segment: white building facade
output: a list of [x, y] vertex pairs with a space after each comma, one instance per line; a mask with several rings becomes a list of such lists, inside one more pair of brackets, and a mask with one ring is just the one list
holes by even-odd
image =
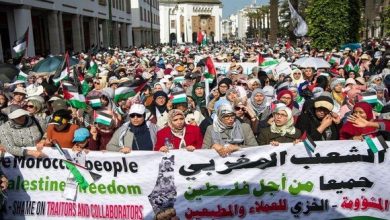
[[[81, 1], [75, 0], [31, 0], [27, 1], [23, 0], [0, 0], [0, 31], [1, 49], [0, 54], [3, 54], [4, 59], [8, 59], [14, 55], [12, 48], [14, 42], [23, 35], [29, 27], [29, 38], [27, 56], [54, 54], [64, 53], [66, 51], [80, 52], [85, 51], [95, 46], [100, 46], [104, 47], [115, 46], [127, 47], [132, 45], [132, 37], [131, 0], [85, 0]], [[111, 5], [112, 23], [109, 19], [109, 5]]]
[[132, 22], [133, 38], [133, 42], [134, 46], [148, 45], [153, 44], [160, 43], [160, 21], [159, 4], [159, 0], [131, 0], [132, 14]]
[[222, 40], [222, 3], [218, 0], [160, 0], [160, 27], [161, 29], [160, 33], [161, 43], [194, 43], [197, 39], [197, 34], [199, 30], [206, 33], [208, 37], [211, 41], [217, 42]]

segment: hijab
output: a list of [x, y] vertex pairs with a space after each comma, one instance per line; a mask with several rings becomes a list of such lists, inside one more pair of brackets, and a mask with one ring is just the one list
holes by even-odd
[[[249, 104], [251, 104], [250, 105], [256, 113], [258, 115], [262, 113], [267, 107], [266, 94], [262, 89], [258, 88], [257, 87], [252, 93]], [[257, 104], [255, 101], [255, 96], [260, 93], [264, 96], [264, 98], [261, 104]]]
[[[377, 130], [376, 128], [372, 127], [364, 127], [362, 128], [354, 126], [352, 122], [347, 121], [342, 127], [340, 132], [340, 136], [344, 139], [351, 139], [355, 136], [365, 135], [369, 135], [376, 136]], [[366, 121], [368, 121], [372, 120], [374, 116], [373, 114], [373, 110], [370, 104], [369, 104], [365, 102], [359, 102], [354, 105], [353, 110], [354, 112], [356, 108], [360, 107], [366, 113], [367, 117]]]
[[234, 125], [230, 127], [230, 126], [225, 125], [222, 121], [222, 118], [227, 115], [234, 114], [236, 114], [235, 113], [231, 105], [227, 103], [219, 106], [216, 113], [216, 117], [214, 117], [213, 122], [213, 127], [215, 132], [221, 133], [228, 129], [232, 128]]
[[174, 127], [173, 122], [173, 118], [179, 115], [183, 116], [185, 119], [185, 115], [184, 112], [178, 109], [173, 109], [169, 111], [168, 116], [168, 125], [171, 129], [172, 133], [177, 136], [184, 136], [185, 126], [181, 129], [178, 129]]
[[286, 94], [290, 95], [291, 99], [291, 101], [289, 105], [286, 107], [290, 107], [288, 108], [293, 109], [293, 100], [294, 102], [293, 97], [293, 95], [291, 91], [287, 90], [282, 90], [278, 93], [277, 97], [277, 101], [278, 99], [280, 102], [280, 98], [284, 95]]
[[294, 126], [294, 121], [292, 115], [292, 111], [289, 107], [285, 106], [281, 106], [281, 107], [276, 108], [274, 112], [276, 113], [280, 111], [285, 111], [287, 114], [287, 123], [281, 126], [277, 126], [273, 121], [270, 128], [272, 133], [276, 133], [281, 135], [282, 136], [286, 135], [287, 134], [291, 134], [289, 135], [295, 134], [296, 130]]
[[205, 91], [203, 95], [203, 96], [200, 97], [196, 96], [195, 90], [198, 88], [203, 88], [204, 90], [204, 85], [202, 83], [198, 82], [199, 83], [195, 83], [192, 90], [192, 97], [194, 100], [196, 104], [199, 108], [205, 107], [206, 106], [205, 95]]
[[[157, 108], [161, 115], [163, 113], [167, 110], [166, 106], [168, 101], [168, 97], [166, 93], [163, 91], [158, 91], [154, 93], [153, 98], [153, 105]], [[156, 102], [157, 97], [158, 97], [161, 96], [165, 97], [166, 100], [164, 104], [162, 105], [158, 105]]]

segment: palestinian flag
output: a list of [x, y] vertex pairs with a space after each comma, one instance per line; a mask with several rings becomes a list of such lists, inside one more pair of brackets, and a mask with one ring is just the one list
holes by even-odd
[[386, 142], [382, 136], [378, 136], [375, 138], [370, 138], [368, 135], [364, 137], [364, 138], [368, 146], [374, 154], [375, 153], [376, 153], [383, 150], [388, 149], [388, 146]]
[[347, 60], [345, 61], [343, 67], [344, 65], [344, 69], [348, 72], [351, 72], [352, 71], [356, 73], [359, 71], [359, 66], [357, 65], [354, 66], [349, 59], [345, 59]]
[[279, 63], [279, 61], [275, 59], [269, 58], [270, 59], [265, 59], [265, 60], [260, 66], [260, 67], [263, 71], [267, 73], [273, 70]]
[[110, 126], [112, 121], [112, 115], [102, 112], [96, 112], [95, 110], [94, 114], [94, 118], [95, 122], [103, 125]]
[[82, 189], [86, 189], [90, 184], [95, 182], [99, 180], [101, 177], [102, 176], [98, 174], [90, 171], [87, 168], [77, 164], [70, 161], [64, 160], [64, 162], [66, 166], [70, 171], [74, 177], [76, 181]]
[[98, 71], [98, 66], [96, 62], [95, 61], [91, 61], [90, 64], [90, 66], [88, 70], [87, 69], [87, 73], [93, 77], [95, 77]]
[[176, 77], [173, 79], [174, 83], [181, 83], [185, 80], [184, 76], [179, 76], [177, 77]]
[[203, 35], [201, 31], [198, 31], [197, 36], [197, 42], [199, 46], [202, 42], [203, 40]]
[[374, 104], [378, 103], [378, 100], [376, 92], [366, 92], [362, 94], [362, 101], [366, 102], [370, 104]]
[[63, 83], [62, 85], [64, 97], [68, 102], [71, 106], [77, 109], [86, 109], [87, 106], [85, 98], [83, 94], [79, 94], [78, 89], [74, 85], [67, 83]]
[[265, 60], [265, 59], [261, 53], [259, 53], [258, 58], [258, 65], [260, 66]]
[[136, 95], [136, 92], [133, 87], [120, 87], [116, 89], [114, 93], [114, 102], [119, 102], [119, 101], [127, 99]]
[[25, 54], [25, 52], [28, 46], [28, 40], [29, 28], [27, 28], [27, 29], [23, 36], [16, 40], [13, 46], [13, 50], [14, 50], [16, 54], [16, 58], [18, 58]]
[[20, 70], [19, 69], [19, 73], [17, 77], [17, 80], [27, 81], [27, 79], [28, 75]]
[[204, 76], [208, 81], [212, 81], [216, 75], [216, 70], [213, 62], [211, 57], [207, 57], [203, 59], [202, 59], [197, 63], [197, 67], [202, 66], [206, 67], [205, 73]]
[[53, 77], [53, 82], [57, 85], [59, 85], [59, 82], [63, 80], [68, 79], [69, 75], [69, 67], [70, 61], [68, 52], [66, 52], [64, 56], [64, 59], [62, 63], [58, 68], [55, 73]]
[[89, 97], [88, 100], [89, 105], [94, 108], [98, 108], [102, 106], [102, 101], [101, 103], [100, 97], [94, 96], [96, 97]]
[[341, 57], [337, 55], [333, 54], [329, 61], [328, 62], [332, 65], [336, 63], [339, 64], [341, 63]]
[[315, 143], [309, 135], [308, 136], [306, 131], [302, 134], [301, 140], [303, 140], [304, 145], [307, 150], [313, 153], [314, 153], [315, 147], [316, 149], [316, 145]]
[[53, 82], [57, 85], [59, 84], [59, 82], [65, 79], [67, 79], [69, 74], [66, 68], [61, 72], [61, 73], [59, 77], [57, 78], [53, 78]]
[[185, 92], [183, 91], [179, 91], [181, 92], [172, 93], [173, 98], [172, 101], [173, 104], [184, 103], [188, 102], [187, 101], [187, 97]]

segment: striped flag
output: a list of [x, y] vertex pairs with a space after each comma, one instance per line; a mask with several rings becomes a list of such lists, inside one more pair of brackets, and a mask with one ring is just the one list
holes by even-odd
[[260, 66], [265, 60], [265, 59], [261, 53], [259, 53], [258, 58], [258, 65]]
[[66, 166], [70, 171], [74, 177], [76, 181], [82, 189], [86, 189], [90, 184], [95, 182], [99, 180], [101, 177], [102, 176], [98, 174], [90, 171], [87, 168], [80, 165], [76, 163], [70, 161], [64, 160], [64, 162]]
[[328, 62], [333, 65], [334, 64], [336, 63], [339, 64], [341, 63], [341, 57], [335, 54], [334, 53]]
[[88, 74], [94, 77], [95, 77], [97, 72], [98, 72], [98, 66], [96, 62], [94, 61], [90, 61], [90, 65], [89, 63], [90, 66], [88, 70], [87, 71]]
[[359, 66], [357, 65], [354, 66], [351, 62], [349, 58], [344, 62], [344, 68], [347, 72], [351, 72], [352, 71], [356, 73], [359, 71]]
[[102, 101], [101, 103], [100, 97], [95, 96], [93, 97], [88, 97], [88, 103], [92, 106], [90, 107], [97, 108], [98, 108], [102, 106]]
[[68, 78], [70, 70], [69, 69], [70, 62], [69, 55], [68, 51], [67, 51], [64, 56], [64, 59], [62, 63], [58, 68], [55, 73], [53, 77], [53, 82], [57, 85], [59, 85], [59, 82], [63, 80]]
[[185, 92], [183, 91], [179, 91], [181, 92], [172, 93], [173, 97], [172, 102], [172, 104], [183, 103], [187, 102], [187, 97]]
[[29, 27], [28, 27], [25, 33], [20, 38], [16, 40], [14, 44], [13, 49], [14, 50], [16, 54], [16, 58], [18, 58], [22, 56], [25, 52], [28, 46], [28, 41]]
[[20, 70], [19, 69], [19, 73], [17, 77], [17, 80], [27, 81], [27, 79], [28, 75], [22, 71]]
[[95, 110], [94, 115], [95, 122], [103, 125], [110, 126], [112, 121], [112, 115], [102, 112], [96, 112]]
[[114, 102], [119, 102], [119, 101], [127, 99], [136, 95], [136, 92], [135, 92], [133, 87], [120, 87], [116, 89], [114, 93]]
[[362, 94], [362, 101], [366, 102], [370, 104], [373, 104], [378, 103], [378, 100], [376, 92], [366, 92]]
[[64, 97], [68, 101], [71, 106], [77, 109], [86, 109], [87, 106], [86, 101], [84, 95], [80, 94], [79, 95], [78, 89], [73, 85], [69, 83], [63, 83], [62, 85]]
[[309, 135], [308, 136], [306, 130], [301, 137], [301, 140], [303, 140], [304, 145], [307, 150], [313, 153], [314, 153], [315, 149], [317, 145], [315, 143]]
[[383, 150], [388, 149], [388, 146], [386, 142], [382, 136], [378, 136], [375, 138], [370, 138], [368, 135], [364, 137], [364, 138], [368, 146], [374, 154], [375, 153], [376, 153]]
[[273, 70], [279, 63], [279, 61], [275, 59], [269, 58], [267, 58], [260, 66], [263, 71], [267, 73]]

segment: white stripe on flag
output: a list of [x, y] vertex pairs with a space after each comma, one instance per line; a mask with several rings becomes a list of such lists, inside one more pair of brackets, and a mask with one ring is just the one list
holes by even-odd
[[26, 49], [26, 42], [22, 42], [24, 43], [19, 44], [14, 47], [13, 48], [16, 53], [19, 53]]

